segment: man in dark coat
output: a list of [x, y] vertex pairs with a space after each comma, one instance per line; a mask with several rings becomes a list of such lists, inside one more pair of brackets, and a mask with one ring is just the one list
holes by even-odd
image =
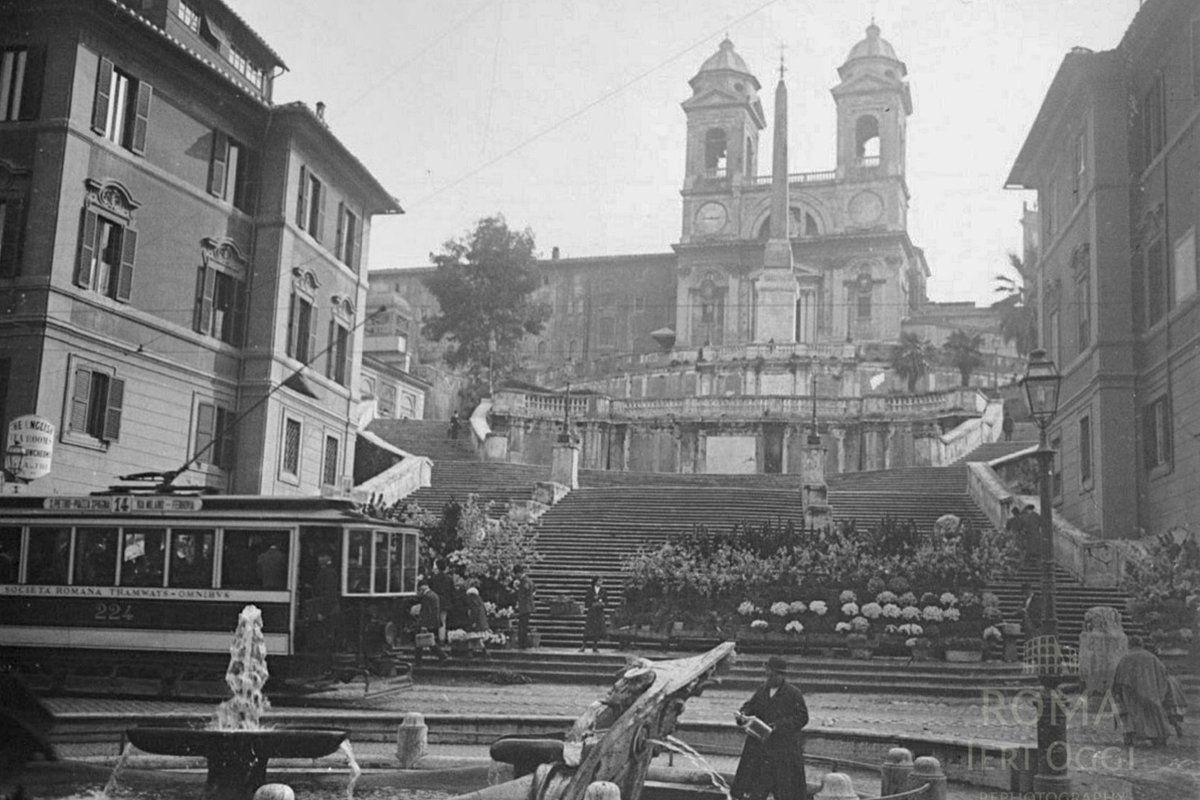
[[418, 585], [417, 596], [420, 606], [417, 623], [418, 633], [414, 645], [414, 664], [419, 667], [422, 661], [425, 648], [421, 640], [421, 634], [428, 634], [433, 635], [432, 649], [440, 662], [444, 662], [449, 658], [437, 642], [436, 632], [440, 624], [440, 597], [431, 590], [427, 582], [423, 581]]
[[534, 608], [534, 601], [536, 593], [536, 585], [528, 575], [523, 565], [516, 565], [514, 569], [517, 599], [518, 639], [518, 647], [525, 650], [529, 645], [530, 618]]
[[[787, 665], [783, 658], [772, 656], [765, 662], [766, 681], [734, 716], [739, 724], [747, 727], [747, 736], [731, 792], [734, 798], [748, 797], [752, 800], [764, 800], [769, 793], [777, 800], [806, 800], [806, 778], [803, 759], [803, 730], [809, 718], [805, 701], [799, 689], [786, 681]], [[756, 736], [752, 716], [770, 727], [763, 739]]]

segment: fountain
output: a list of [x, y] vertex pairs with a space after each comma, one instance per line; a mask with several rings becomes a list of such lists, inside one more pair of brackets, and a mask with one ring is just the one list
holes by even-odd
[[231, 660], [225, 677], [232, 697], [220, 704], [208, 728], [141, 726], [127, 730], [128, 741], [141, 750], [152, 754], [179, 756], [203, 756], [209, 765], [203, 796], [205, 800], [250, 800], [257, 788], [266, 782], [266, 768], [270, 758], [318, 758], [335, 753], [347, 738], [347, 731], [315, 729], [275, 729], [261, 727], [261, 715], [270, 705], [262, 690], [268, 677], [261, 611], [249, 604], [240, 613], [231, 651]]

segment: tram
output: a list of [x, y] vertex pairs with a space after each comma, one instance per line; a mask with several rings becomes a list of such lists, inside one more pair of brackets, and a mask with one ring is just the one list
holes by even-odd
[[361, 665], [384, 646], [416, 592], [419, 531], [372, 515], [350, 499], [129, 493], [85, 496], [8, 496], [0, 498], [0, 668], [18, 671], [45, 690], [99, 685], [104, 691], [177, 695], [188, 682], [219, 682], [227, 664], [232, 631], [242, 608], [250, 603], [261, 609], [273, 691], [305, 685], [340, 664]]

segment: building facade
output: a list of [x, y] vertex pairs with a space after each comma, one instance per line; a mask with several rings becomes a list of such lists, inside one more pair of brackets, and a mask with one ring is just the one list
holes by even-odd
[[6, 3], [0, 23], [0, 203], [3, 222], [0, 279], [0, 407], [5, 421], [24, 414], [39, 414], [57, 425], [52, 471], [33, 485], [40, 492], [80, 493], [112, 485], [121, 474], [179, 472], [173, 481], [253, 494], [316, 494], [323, 485], [341, 485], [353, 463], [353, 428], [366, 289], [365, 258], [372, 215], [400, 212], [399, 206], [314, 112], [301, 104], [273, 105], [273, 82], [284, 66], [278, 55], [221, 0], [58, 0]]
[[1057, 509], [1079, 527], [1110, 539], [1200, 525], [1194, 493], [1200, 482], [1200, 297], [1197, 293], [1196, 229], [1200, 221], [1200, 175], [1195, 168], [1200, 156], [1200, 8], [1187, 0], [1150, 0], [1142, 5], [1118, 47], [1105, 53], [1076, 48], [1064, 58], [1010, 175], [1009, 185], [1037, 190], [1040, 222], [1040, 338], [1064, 375], [1059, 412], [1050, 431], [1051, 444], [1060, 452], [1053, 482]]

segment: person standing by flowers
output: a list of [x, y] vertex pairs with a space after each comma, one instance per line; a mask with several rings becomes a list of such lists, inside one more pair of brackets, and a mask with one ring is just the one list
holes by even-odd
[[484, 660], [491, 660], [486, 648], [486, 642], [491, 630], [485, 606], [481, 598], [478, 588], [471, 586], [466, 591], [465, 595], [467, 614], [466, 630], [479, 641], [479, 649]]
[[[777, 800], [804, 800], [807, 792], [803, 755], [803, 730], [810, 718], [800, 689], [786, 681], [787, 662], [779, 656], [770, 656], [765, 665], [765, 682], [735, 714], [735, 721], [746, 729], [747, 736], [731, 790], [734, 799], [764, 800], [770, 794]], [[760, 739], [757, 726], [751, 718], [756, 718], [769, 727]]]
[[524, 565], [519, 564], [514, 567], [515, 585], [517, 598], [518, 638], [518, 647], [525, 650], [529, 645], [529, 628], [530, 618], [534, 608], [534, 600], [536, 592], [536, 585], [527, 574]]
[[582, 645], [580, 652], [586, 651], [589, 640], [592, 644], [593, 652], [598, 653], [600, 640], [606, 635], [607, 631], [606, 611], [607, 593], [602, 584], [601, 576], [594, 576], [584, 597], [585, 620]]

